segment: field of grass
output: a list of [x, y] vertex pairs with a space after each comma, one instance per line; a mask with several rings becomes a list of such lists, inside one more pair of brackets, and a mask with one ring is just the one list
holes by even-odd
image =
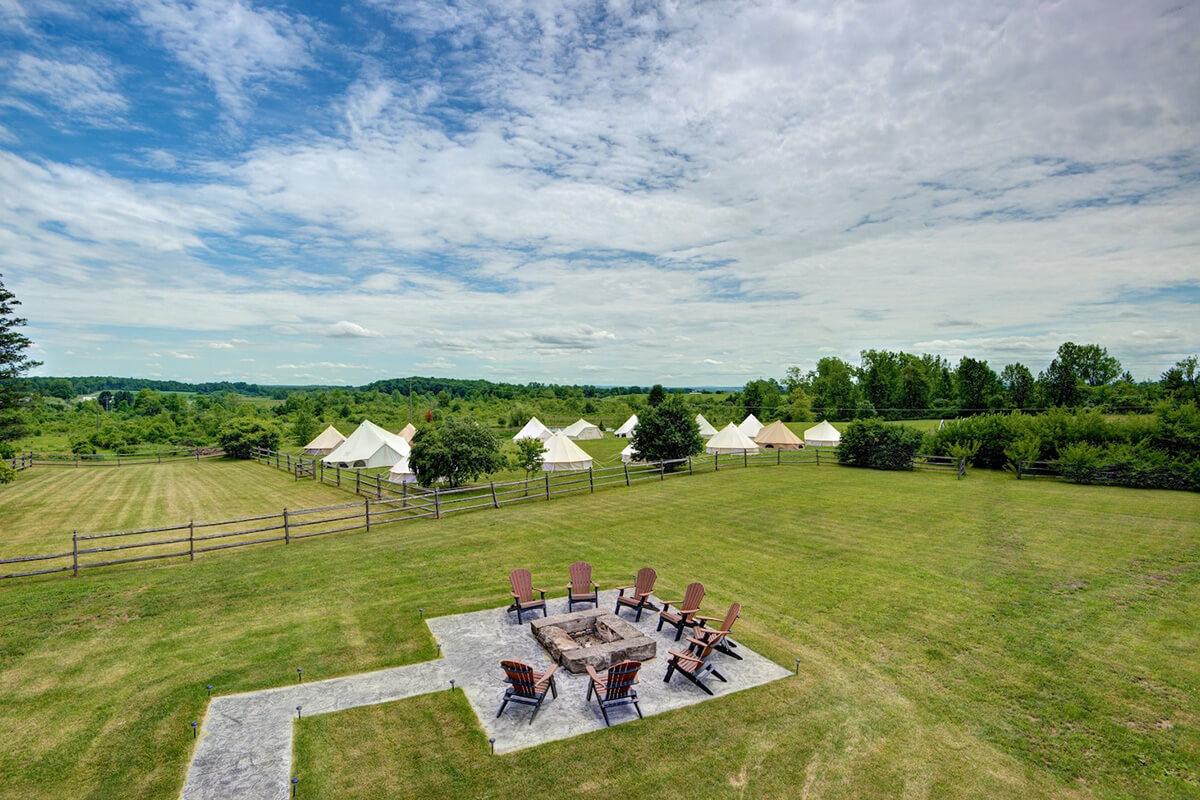
[[157, 465], [66, 467], [36, 467], [21, 472], [14, 483], [0, 486], [0, 559], [70, 550], [72, 530], [93, 533], [186, 523], [189, 519], [211, 521], [279, 512], [284, 508], [310, 508], [350, 502], [354, 495], [311, 481], [295, 481], [289, 473], [244, 461], [223, 460], [198, 462], [183, 461]]
[[[304, 798], [589, 796], [646, 797], [684, 790], [702, 797], [1200, 797], [1200, 499], [1194, 495], [1022, 481], [979, 472], [960, 482], [943, 474], [884, 473], [841, 468], [785, 467], [724, 471], [444, 519], [411, 522], [296, 545], [218, 554], [195, 561], [3, 584], [0, 595], [0, 798], [177, 798], [193, 745], [188, 723], [204, 715], [206, 682], [223, 694], [290, 683], [299, 665], [310, 680], [432, 659], [435, 645], [416, 613], [454, 614], [503, 604], [509, 569], [522, 564], [545, 586], [560, 586], [571, 560], [589, 559], [602, 586], [626, 583], [643, 564], [656, 566], [661, 594], [677, 593], [692, 579], [706, 583], [710, 612], [739, 599], [745, 609], [735, 632], [747, 645], [789, 667], [799, 658], [799, 676], [730, 697], [507, 756], [491, 758], [469, 707], [449, 693], [305, 720], [299, 727], [296, 768]], [[91, 504], [92, 527], [115, 528], [124, 503], [113, 497]], [[246, 463], [245, 484], [269, 486], [285, 473]], [[7, 494], [0, 494], [4, 531], [9, 531]]]

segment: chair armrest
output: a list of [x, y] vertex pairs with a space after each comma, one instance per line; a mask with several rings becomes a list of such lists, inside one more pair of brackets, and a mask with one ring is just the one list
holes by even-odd
[[712, 617], [708, 616], [698, 615], [694, 618], [703, 621], [712, 621], [714, 622], [723, 621], [723, 618]]
[[552, 676], [559, 666], [556, 662], [543, 674], [543, 679], [546, 679]]
[[591, 679], [597, 683], [602, 682], [598, 674], [592, 665], [588, 664], [586, 666], [586, 670]]
[[543, 595], [544, 600], [545, 590], [536, 587], [532, 587], [532, 591], [538, 592]]
[[619, 592], [620, 596], [624, 596], [625, 590], [635, 588], [635, 586], [621, 586], [615, 587]]
[[694, 614], [699, 611], [699, 607], [695, 608], [688, 609], [680, 608], [680, 613], [685, 615], [690, 614]]
[[599, 584], [594, 581], [589, 582], [591, 583], [594, 591], [599, 591]]
[[699, 646], [704, 647], [708, 645], [708, 643], [697, 639], [692, 636], [686, 637], [686, 641], [693, 643]]
[[662, 602], [663, 610], [672, 605], [679, 606], [682, 601], [666, 600], [662, 600], [660, 597], [660, 602]]
[[673, 650], [669, 650], [669, 654], [675, 658], [691, 662], [699, 662], [702, 660], [695, 655], [695, 654]]
[[516, 592], [510, 592], [510, 594], [515, 600], [519, 600], [519, 594]]

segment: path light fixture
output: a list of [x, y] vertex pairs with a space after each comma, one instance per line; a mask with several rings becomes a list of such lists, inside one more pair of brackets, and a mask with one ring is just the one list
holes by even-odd
[[798, 677], [800, 663], [800, 659], [798, 657], [795, 661], [796, 666], [795, 669], [795, 673]]
[[301, 705], [297, 705], [296, 707], [297, 715], [298, 720], [301, 719], [301, 711], [302, 707]]
[[193, 731], [193, 738], [195, 739], [197, 736], [197, 728], [198, 722], [194, 721], [190, 723]]
[[495, 746], [495, 741], [496, 741], [494, 737], [490, 737], [489, 739], [489, 743], [491, 748], [491, 754], [493, 754], [494, 756]]
[[209, 684], [205, 686], [209, 697], [211, 697], [211, 694], [213, 687], [211, 684]]
[[298, 683], [300, 683], [302, 678], [302, 668], [298, 667], [297, 666]]
[[296, 795], [296, 785], [298, 784], [299, 778], [294, 776], [291, 780], [291, 796], [294, 798]]
[[455, 687], [455, 680], [451, 678], [450, 683], [450, 687], [451, 691], [453, 691]]
[[440, 657], [441, 656], [442, 644], [441, 642], [437, 642], [437, 649], [438, 657]]
[[423, 617], [423, 607], [419, 607], [418, 612], [419, 610], [419, 615], [422, 619]]

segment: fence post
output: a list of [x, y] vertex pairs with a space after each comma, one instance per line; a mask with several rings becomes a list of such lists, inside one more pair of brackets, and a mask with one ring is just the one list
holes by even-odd
[[382, 480], [381, 474], [377, 474], [376, 477], [377, 499], [382, 499], [382, 490], [381, 486]]
[[403, 497], [402, 507], [407, 508], [407, 480], [401, 484], [402, 486], [402, 499]]
[[[319, 482], [324, 483], [323, 473], [324, 469], [323, 460], [320, 460], [317, 462], [320, 473]], [[318, 471], [314, 470], [314, 478], [317, 478], [317, 472]]]
[[360, 492], [361, 482], [361, 470], [356, 467], [355, 473], [356, 477], [355, 490], [356, 494]]
[[665, 479], [665, 461], [660, 461], [660, 481]]
[[435, 512], [435, 518], [440, 520], [440, 507], [439, 490], [436, 485], [434, 488]]
[[336, 483], [337, 487], [341, 488], [340, 466], [335, 466], [336, 474]]
[[782, 450], [777, 448], [777, 465], [781, 464], [781, 458]]
[[189, 560], [194, 562], [194, 519], [189, 520]]
[[630, 485], [630, 480], [629, 475], [628, 464], [624, 462], [623, 466], [624, 470], [625, 480], [627, 487]]
[[593, 468], [589, 465], [589, 487], [591, 492], [594, 493], [594, 487]]
[[816, 460], [816, 464], [819, 468], [820, 464], [820, 459], [821, 451], [819, 447], [815, 450]]
[[744, 468], [748, 467], [748, 451], [744, 450], [743, 449], [744, 463]]
[[370, 511], [369, 498], [364, 500], [365, 508], [365, 524], [366, 532], [370, 532]]
[[288, 470], [291, 471], [292, 469], [292, 464], [290, 456], [290, 454], [287, 454], [286, 456], [287, 462], [286, 460]]
[[78, 577], [79, 564], [78, 563], [78, 545], [77, 530], [73, 530], [72, 538], [73, 542], [72, 557], [73, 555], [73, 576]]
[[688, 461], [689, 475], [695, 474], [693, 472], [693, 467], [692, 460], [691, 456], [688, 456]]
[[493, 502], [494, 507], [498, 509], [500, 507], [497, 498], [494, 481], [490, 481], [490, 486]]
[[546, 499], [551, 500], [550, 489], [549, 473], [544, 471], [545, 484], [545, 489]]
[[156, 451], [157, 459], [157, 463], [161, 464], [162, 459], [161, 456], [161, 450], [157, 450], [159, 451]]
[[714, 471], [719, 471], [719, 453], [714, 453]]
[[958, 472], [957, 479], [960, 479], [965, 476], [966, 470], [966, 457], [962, 456], [959, 460], [957, 474]]
[[276, 467], [279, 468], [280, 464], [280, 457], [279, 459], [280, 454], [277, 450], [275, 454]]
[[288, 510], [284, 507], [283, 512], [283, 519], [285, 535], [285, 545], [290, 544], [290, 531]]

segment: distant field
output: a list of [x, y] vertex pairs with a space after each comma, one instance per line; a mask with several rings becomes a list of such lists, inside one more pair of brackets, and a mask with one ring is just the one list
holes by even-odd
[[323, 506], [352, 501], [353, 495], [310, 481], [294, 481], [289, 473], [248, 462], [211, 460], [200, 462], [185, 461], [159, 465], [68, 467], [35, 467], [21, 472], [14, 483], [0, 486], [0, 558], [57, 552], [70, 547], [72, 530], [102, 532], [185, 523], [190, 519], [209, 521], [281, 511], [282, 507], [298, 508]]
[[[178, 798], [193, 745], [188, 723], [205, 714], [207, 682], [220, 694], [290, 684], [298, 666], [313, 680], [435, 658], [435, 644], [417, 614], [455, 614], [504, 604], [509, 569], [523, 565], [558, 598], [571, 561], [589, 560], [602, 587], [628, 582], [645, 563], [658, 569], [660, 595], [676, 596], [691, 579], [707, 584], [706, 611], [744, 603], [735, 634], [749, 646], [790, 668], [799, 659], [799, 676], [722, 699], [501, 757], [491, 757], [472, 712], [452, 693], [306, 719], [298, 727], [295, 770], [302, 798], [658, 796], [876, 798], [1196, 798], [1200, 748], [1200, 498], [1192, 494], [1077, 486], [974, 472], [960, 482], [947, 475], [796, 466], [724, 471], [435, 520], [422, 520], [276, 547], [236, 551], [181, 563], [5, 583], [0, 595], [0, 798]], [[260, 492], [269, 506], [294, 489], [287, 474], [254, 464], [202, 465], [162, 472], [190, 485], [210, 469], [227, 477], [209, 493]], [[116, 527], [120, 501], [79, 498], [94, 527]], [[663, 666], [655, 661], [642, 680], [662, 680]], [[0, 490], [6, 516], [10, 487]]]

